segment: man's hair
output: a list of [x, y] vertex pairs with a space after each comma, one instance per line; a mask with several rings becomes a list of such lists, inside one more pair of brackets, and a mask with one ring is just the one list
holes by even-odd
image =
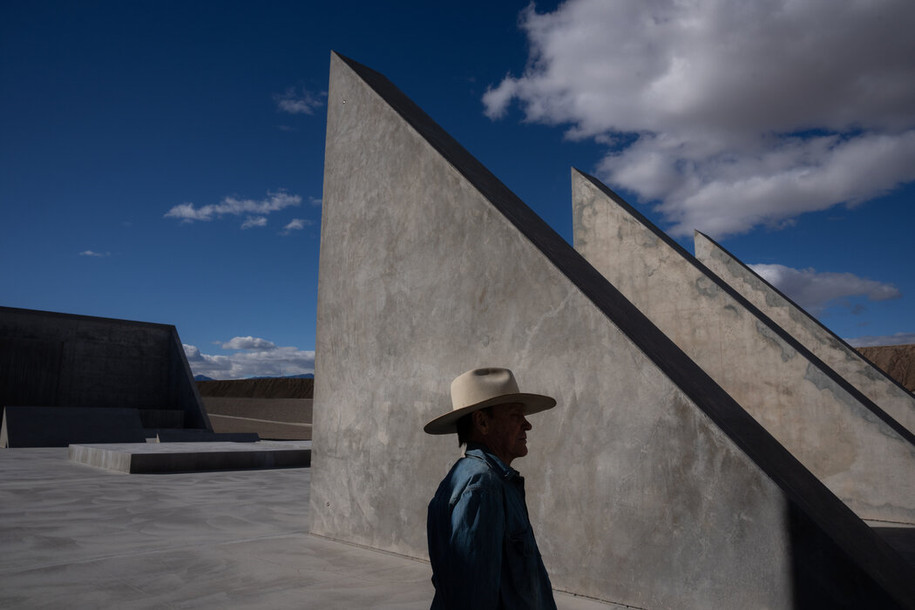
[[[473, 424], [472, 417], [473, 413], [470, 413], [457, 420], [456, 424], [459, 446], [463, 446], [467, 444], [473, 432]], [[480, 410], [491, 416], [492, 414], [492, 407], [486, 407]]]

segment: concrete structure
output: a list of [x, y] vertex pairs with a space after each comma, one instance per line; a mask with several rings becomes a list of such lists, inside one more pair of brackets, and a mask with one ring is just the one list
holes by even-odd
[[627, 297], [812, 472], [865, 520], [915, 524], [915, 437], [781, 328], [598, 180], [572, 170], [574, 246]]
[[899, 383], [865, 358], [861, 354], [709, 237], [697, 231], [695, 235], [695, 254], [697, 259], [792, 336], [910, 432], [915, 432], [915, 396]]
[[[309, 468], [157, 475], [123, 475], [67, 461], [67, 448], [0, 451], [0, 536], [5, 551], [0, 556], [0, 606], [5, 610], [44, 608], [108, 608], [122, 610], [172, 608], [225, 610], [348, 609], [427, 610], [432, 597], [431, 572], [427, 563], [308, 535]], [[610, 610], [617, 608], [562, 594], [556, 598], [560, 610]]]
[[454, 438], [429, 437], [420, 428], [432, 417], [449, 409], [448, 389], [451, 378], [472, 367], [489, 365], [513, 367], [523, 391], [555, 395], [559, 407], [531, 418], [530, 455], [515, 464], [527, 478], [528, 503], [545, 563], [556, 589], [641, 608], [915, 607], [915, 572], [905, 562], [580, 255], [382, 75], [335, 54], [331, 58], [318, 308], [310, 529], [316, 534], [418, 558], [426, 557], [425, 516], [427, 502], [459, 452]]
[[[196, 389], [182, 346], [174, 326], [0, 307], [0, 406], [136, 409], [145, 429], [188, 428], [212, 430]], [[16, 429], [6, 431], [11, 441], [15, 442]], [[56, 438], [67, 431], [61, 428], [50, 434]]]
[[212, 442], [200, 442], [79, 444], [72, 444], [68, 447], [70, 460], [77, 463], [118, 472], [142, 474], [182, 472], [196, 472], [220, 470], [237, 470], [306, 467], [310, 465], [310, 442]]

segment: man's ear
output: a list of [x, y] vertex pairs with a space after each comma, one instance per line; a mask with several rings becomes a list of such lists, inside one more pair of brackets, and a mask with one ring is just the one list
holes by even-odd
[[488, 418], [483, 410], [477, 410], [471, 415], [474, 426], [476, 428], [484, 435], [488, 433], [488, 428], [489, 422]]

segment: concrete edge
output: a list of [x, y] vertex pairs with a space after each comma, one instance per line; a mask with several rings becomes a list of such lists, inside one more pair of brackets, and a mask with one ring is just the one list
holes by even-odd
[[77, 445], [69, 445], [68, 458], [72, 462], [116, 472], [135, 474], [156, 474], [188, 472], [310, 467], [311, 449], [309, 444], [276, 442], [260, 443], [209, 442], [205, 443], [177, 443], [149, 443]]

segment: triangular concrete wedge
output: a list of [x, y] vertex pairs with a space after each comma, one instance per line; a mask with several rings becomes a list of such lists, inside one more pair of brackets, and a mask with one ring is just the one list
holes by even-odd
[[451, 409], [447, 390], [453, 377], [477, 366], [510, 366], [524, 391], [555, 395], [558, 407], [531, 417], [530, 455], [514, 463], [525, 475], [529, 508], [546, 566], [557, 589], [643, 608], [788, 608], [813, 600], [839, 607], [915, 607], [914, 572], [898, 556], [587, 262], [385, 77], [335, 53], [331, 59], [319, 280], [310, 529], [315, 534], [422, 559], [426, 557], [425, 511], [437, 484], [459, 454], [455, 438], [426, 436], [421, 429], [428, 420]]
[[810, 470], [864, 519], [915, 524], [915, 451], [912, 434], [797, 341], [598, 180], [572, 170], [575, 247]]
[[696, 258], [772, 320], [778, 324], [819, 358], [902, 425], [911, 433], [915, 432], [915, 396], [865, 358], [853, 348], [708, 236], [695, 231], [695, 248]]

